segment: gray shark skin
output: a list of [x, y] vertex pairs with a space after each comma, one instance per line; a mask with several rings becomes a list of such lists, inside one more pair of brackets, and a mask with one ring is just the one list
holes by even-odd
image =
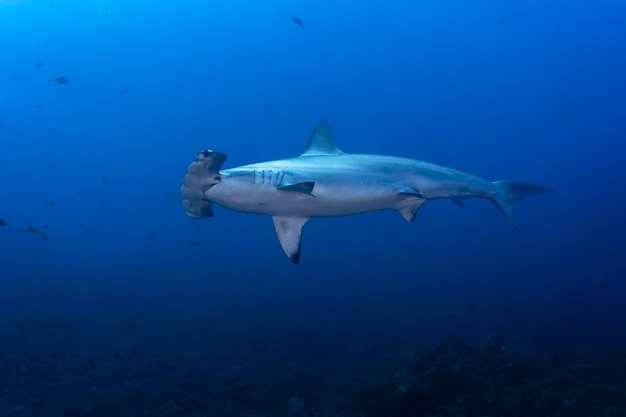
[[407, 158], [367, 154], [350, 154], [340, 151], [336, 146], [329, 124], [324, 120], [314, 130], [303, 153], [294, 158], [259, 163], [221, 170], [226, 154], [208, 150], [200, 152], [184, 177], [181, 191], [184, 207], [191, 218], [213, 217], [212, 203], [238, 212], [271, 215], [273, 219], [277, 235], [284, 252], [292, 262], [299, 263], [302, 232], [303, 227], [311, 217], [344, 216], [386, 209], [396, 210], [407, 222], [413, 222], [418, 210], [426, 200], [448, 198], [462, 206], [465, 198], [477, 197], [491, 200], [517, 230], [512, 208], [520, 200], [531, 195], [554, 192], [554, 190], [530, 184], [504, 181], [488, 182], [478, 177], [458, 170]]

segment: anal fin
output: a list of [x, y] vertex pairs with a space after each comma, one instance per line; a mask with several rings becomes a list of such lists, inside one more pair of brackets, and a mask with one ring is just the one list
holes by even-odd
[[303, 227], [309, 219], [308, 217], [295, 217], [273, 216], [273, 220], [276, 232], [280, 243], [283, 250], [292, 262], [297, 264], [299, 262], [302, 232]]

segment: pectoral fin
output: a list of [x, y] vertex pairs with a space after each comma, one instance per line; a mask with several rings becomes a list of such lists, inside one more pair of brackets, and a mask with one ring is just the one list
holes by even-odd
[[408, 197], [423, 198], [423, 196], [419, 191], [412, 187], [408, 186], [398, 186], [396, 190], [400, 195]]
[[462, 207], [466, 207], [465, 206], [462, 200], [464, 198], [453, 196], [449, 198], [456, 204]]
[[282, 184], [277, 187], [278, 190], [288, 192], [293, 192], [302, 193], [310, 195], [315, 185], [315, 182], [298, 182], [300, 183], [288, 184], [284, 185]]
[[399, 213], [407, 222], [412, 223], [416, 216], [417, 212], [426, 200], [419, 198], [412, 198], [404, 201], [397, 209]]
[[273, 219], [276, 232], [280, 243], [285, 253], [293, 263], [299, 263], [302, 232], [303, 227], [310, 218], [304, 217], [292, 217], [274, 216]]

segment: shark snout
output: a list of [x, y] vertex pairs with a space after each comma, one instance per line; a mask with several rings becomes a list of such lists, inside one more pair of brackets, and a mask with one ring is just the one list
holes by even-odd
[[196, 161], [209, 166], [217, 171], [218, 171], [221, 166], [226, 159], [226, 155], [220, 152], [215, 151], [211, 150], [204, 150], [199, 152], [196, 158]]
[[226, 155], [222, 153], [209, 150], [204, 150], [198, 153], [195, 161], [191, 163], [183, 179], [183, 185], [181, 189], [181, 193], [183, 200], [183, 204], [189, 217], [195, 218], [212, 217], [212, 201], [206, 198], [206, 192], [213, 186], [221, 182], [221, 176], [219, 172], [220, 167], [226, 159]]

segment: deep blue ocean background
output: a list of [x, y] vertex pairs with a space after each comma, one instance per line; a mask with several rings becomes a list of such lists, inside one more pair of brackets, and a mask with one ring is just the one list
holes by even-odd
[[[338, 2], [328, 1], [136, 1], [0, 0], [0, 216], [7, 224], [0, 227], [0, 335], [10, 335], [23, 351], [44, 355], [57, 350], [94, 361], [135, 350], [147, 356], [160, 352], [213, 369], [298, 362], [320, 363], [355, 362], [385, 355], [401, 346], [433, 346], [452, 334], [479, 340], [494, 332], [504, 333], [506, 345], [529, 350], [557, 346], [596, 348], [626, 347], [626, 221], [624, 217], [626, 188], [626, 3], [615, 0], [559, 2], [435, 1]], [[270, 217], [242, 214], [214, 206], [215, 218], [195, 220], [186, 217], [180, 198], [181, 178], [198, 151], [208, 148], [228, 154], [227, 167], [300, 155], [312, 130], [320, 120], [329, 120], [342, 151], [403, 156], [458, 168], [490, 180], [525, 181], [556, 189], [556, 193], [525, 199], [514, 210], [522, 233], [518, 234], [490, 201], [471, 199], [464, 209], [447, 200], [427, 202], [410, 225], [393, 210], [340, 218], [312, 219], [305, 227], [300, 265], [292, 265], [281, 250]]]

